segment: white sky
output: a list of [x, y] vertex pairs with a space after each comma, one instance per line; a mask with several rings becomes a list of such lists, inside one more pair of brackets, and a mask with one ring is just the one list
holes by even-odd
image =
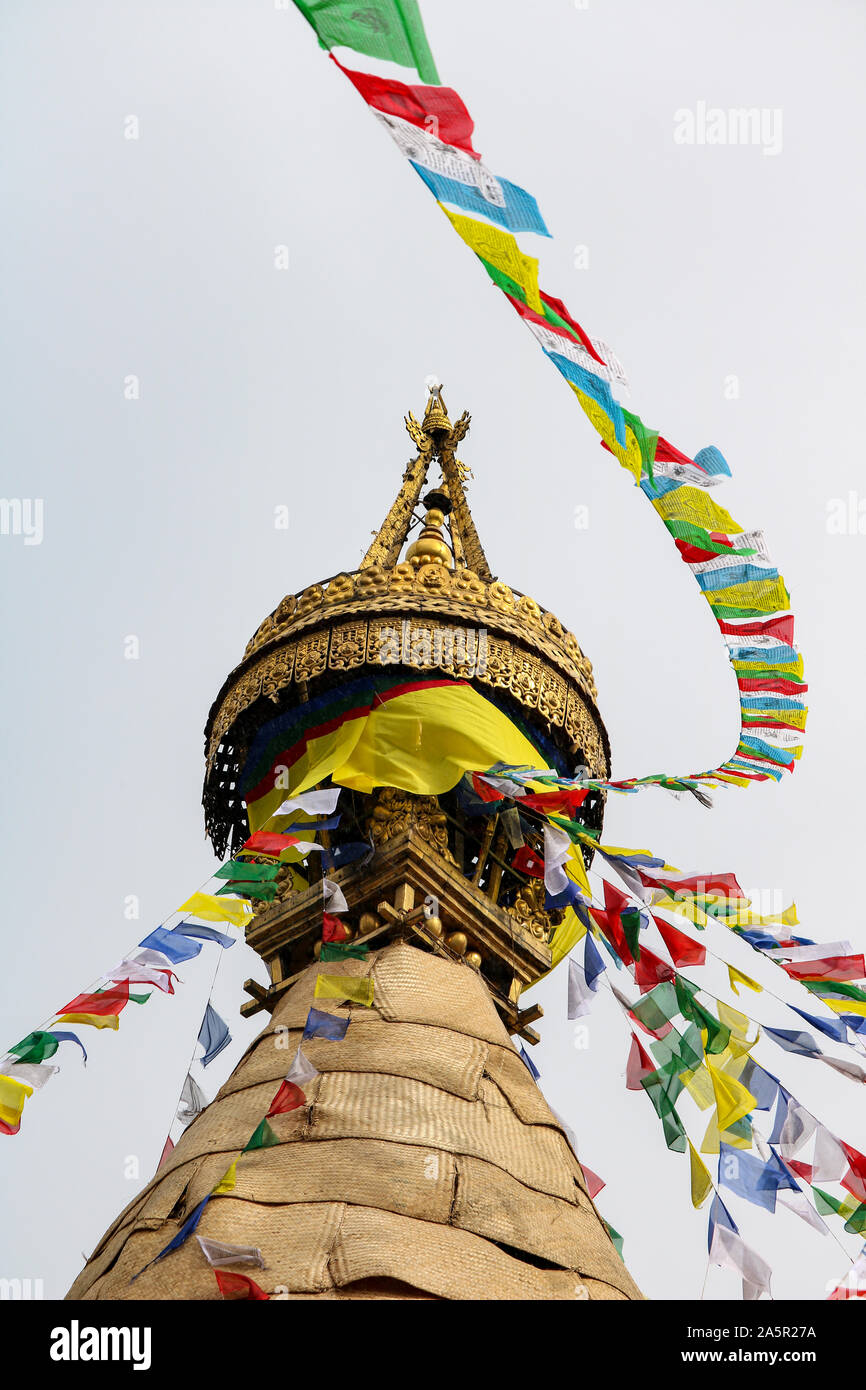
[[[555, 611], [578, 636], [593, 664], [619, 776], [711, 766], [730, 752], [738, 728], [735, 685], [708, 611], [650, 506], [598, 444], [569, 391], [297, 14], [266, 3], [7, 2], [2, 84], [7, 344], [0, 383], [6, 440], [5, 496], [44, 499], [44, 543], [1, 535], [3, 832], [6, 896], [1, 1045], [14, 1042], [121, 957], [217, 867], [201, 833], [202, 726], [212, 699], [255, 627], [284, 594], [358, 561], [412, 454], [401, 415], [424, 408], [424, 376], [440, 373], [450, 411], [474, 415], [463, 458], [473, 468], [472, 505], [493, 569]], [[852, 420], [862, 378], [863, 10], [853, 3], [598, 0], [519, 5], [512, 0], [426, 0], [423, 13], [442, 79], [464, 96], [487, 165], [535, 194], [555, 240], [520, 239], [542, 262], [542, 285], [621, 355], [633, 385], [625, 403], [687, 453], [712, 442], [728, 457], [735, 479], [714, 495], [745, 527], [762, 526], [792, 594], [813, 706], [808, 750], [793, 780], [720, 794], [713, 812], [655, 791], [611, 801], [604, 839], [659, 852], [683, 869], [735, 870], [744, 886], [798, 901], [803, 936], [866, 943], [860, 912], [863, 651], [857, 635], [866, 536], [827, 534], [827, 504], [862, 488]], [[110, 1221], [150, 1177], [164, 1142], [207, 996], [215, 947], [185, 968], [180, 993], [124, 1012], [118, 1035], [88, 1033], [88, 1069], [64, 1047], [61, 1074], [28, 1104], [21, 1134], [2, 1144], [3, 1277], [42, 1278], [47, 1296], [61, 1296]], [[610, 996], [600, 998], [585, 1051], [574, 1049], [562, 969], [542, 987], [542, 1089], [578, 1133], [582, 1158], [608, 1181], [598, 1207], [625, 1237], [628, 1267], [649, 1296], [697, 1298], [704, 1280], [706, 1215], [690, 1209], [687, 1158], [667, 1152], [650, 1103], [623, 1088], [628, 1033]], [[847, 1266], [840, 1247], [783, 1211], [774, 1220], [732, 1197], [742, 1232], [774, 1266], [777, 1297], [820, 1298]], [[782, 151], [674, 143], [674, 112], [701, 103], [782, 110]], [[836, 1132], [866, 1150], [866, 1112], [855, 1084], [766, 1045], [759, 1056]], [[262, 1023], [238, 1020], [242, 980], [264, 969], [241, 944], [223, 960], [214, 1000], [236, 1036], [205, 1078], [213, 1094]], [[714, 1270], [707, 1297], [738, 1297], [736, 1277]], [[123, 919], [127, 894], [140, 896], [141, 921]], [[141, 378], [140, 401], [123, 399], [128, 374]], [[141, 660], [124, 660], [126, 636], [140, 638]], [[273, 527], [277, 505], [291, 507], [289, 531]], [[278, 244], [290, 248], [289, 271], [273, 269]], [[589, 247], [589, 269], [574, 269], [576, 245]], [[123, 138], [127, 116], [138, 116], [140, 139]], [[574, 528], [576, 507], [589, 507], [589, 529]], [[768, 1022], [796, 1026], [780, 1007]]]

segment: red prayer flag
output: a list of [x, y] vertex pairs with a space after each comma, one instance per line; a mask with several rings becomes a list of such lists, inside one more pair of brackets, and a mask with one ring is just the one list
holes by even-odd
[[641, 1078], [651, 1075], [656, 1069], [655, 1063], [651, 1057], [645, 1050], [636, 1035], [633, 1034], [626, 1069], [626, 1088], [633, 1091], [643, 1090]]
[[[718, 621], [719, 630], [727, 635], [748, 637], [754, 635], [770, 636], [790, 647], [794, 643], [794, 619], [792, 614], [786, 616], [742, 623], [736, 622]], [[746, 641], [742, 645], [750, 645]]]
[[655, 955], [646, 947], [642, 945], [639, 958], [635, 963], [634, 974], [635, 980], [639, 987], [641, 994], [647, 993], [658, 985], [666, 981], [674, 981], [676, 977], [675, 971], [659, 957]]
[[323, 942], [342, 942], [349, 939], [349, 930], [339, 917], [323, 912], [323, 923], [322, 938]]
[[[572, 328], [589, 354], [602, 365], [606, 365], [604, 360], [593, 346], [589, 337], [585, 331], [570, 315], [565, 305], [561, 300], [540, 291], [540, 298], [545, 303]], [[551, 326], [546, 319], [541, 319], [545, 326]]]
[[659, 434], [655, 454], [655, 461], [676, 463], [701, 468], [693, 459], [681, 452]]
[[263, 831], [257, 831], [246, 841], [242, 847], [243, 852], [255, 852], [276, 857], [284, 850], [297, 843], [299, 837], [287, 834]]
[[519, 872], [537, 878], [544, 878], [544, 856], [527, 845], [523, 845], [517, 850], [512, 861], [513, 868]]
[[305, 1093], [294, 1083], [284, 1079], [274, 1098], [266, 1116], [268, 1118], [288, 1112], [305, 1104], [306, 1100]]
[[857, 1197], [860, 1202], [866, 1201], [866, 1157], [844, 1141], [839, 1141], [851, 1165], [846, 1175], [840, 1180], [843, 1187]]
[[237, 1273], [221, 1270], [214, 1270], [216, 1281], [224, 1299], [244, 1299], [262, 1301], [269, 1301], [269, 1296], [253, 1280], [246, 1276]]
[[169, 1135], [168, 1136], [162, 1151], [158, 1165], [157, 1172], [165, 1164], [173, 1151], [175, 1146]]
[[588, 789], [562, 788], [546, 793], [539, 793], [528, 795], [520, 799], [520, 804], [542, 812], [548, 815], [566, 813], [570, 816], [582, 805], [589, 793]]
[[674, 965], [678, 967], [686, 965], [701, 965], [705, 963], [706, 952], [704, 947], [671, 925], [653, 915], [653, 920], [668, 950]]
[[492, 786], [482, 778], [473, 773], [471, 777], [474, 790], [479, 799], [487, 803], [504, 799], [504, 794], [500, 791]]
[[101, 1016], [118, 1015], [129, 1001], [129, 980], [118, 983], [112, 983], [112, 987], [102, 992], [80, 994], [59, 1010], [57, 1014], [78, 1013], [88, 1013]]
[[663, 888], [675, 897], [679, 894], [690, 896], [698, 894], [712, 896], [741, 898], [745, 896], [733, 874], [697, 874], [676, 878], [635, 866], [642, 883], [651, 888]]
[[448, 87], [405, 84], [394, 79], [380, 77], [346, 68], [332, 54], [329, 55], [368, 104], [375, 109], [407, 121], [427, 131], [444, 143], [452, 145], [479, 160], [480, 156], [473, 148], [471, 141], [474, 123], [465, 105], [457, 92]]
[[784, 962], [782, 967], [794, 980], [826, 980], [849, 981], [863, 979], [866, 974], [866, 965], [864, 965], [864, 955], [855, 955], [826, 957], [820, 960]]
[[791, 1159], [786, 1159], [785, 1162], [792, 1171], [811, 1185], [812, 1181], [813, 1166], [797, 1160]]
[[598, 1194], [606, 1185], [604, 1181], [583, 1163], [580, 1164], [587, 1185], [587, 1189], [590, 1199], [594, 1199]]

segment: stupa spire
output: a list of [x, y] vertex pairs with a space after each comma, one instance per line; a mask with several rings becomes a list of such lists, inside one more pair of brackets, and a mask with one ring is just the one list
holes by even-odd
[[[449, 536], [453, 568], [467, 568], [488, 583], [493, 577], [470, 510], [465, 490], [465, 482], [470, 472], [456, 456], [456, 447], [468, 432], [471, 417], [465, 411], [452, 426], [444, 400], [442, 384], [431, 377], [428, 381], [428, 399], [421, 424], [410, 411], [405, 418], [406, 428], [418, 451], [416, 457], [407, 464], [399, 492], [359, 566], [360, 571], [377, 565], [389, 570], [396, 566], [413, 525], [420, 520], [418, 508], [432, 462], [438, 462], [441, 472], [441, 482], [436, 490], [432, 509], [441, 511]], [[430, 525], [429, 507], [425, 524]]]

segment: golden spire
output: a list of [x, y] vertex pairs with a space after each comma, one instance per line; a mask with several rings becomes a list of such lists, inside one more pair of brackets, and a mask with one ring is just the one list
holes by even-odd
[[[429, 396], [422, 424], [409, 411], [405, 420], [406, 429], [418, 449], [417, 457], [407, 464], [401, 489], [359, 567], [362, 571], [375, 565], [388, 569], [396, 565], [411, 528], [432, 461], [438, 460], [443, 482], [430, 499], [421, 536], [409, 549], [406, 558], [416, 565], [431, 562], [470, 569], [486, 582], [493, 578], [470, 511], [464, 487], [468, 471], [455, 454], [456, 447], [469, 430], [470, 416], [465, 411], [453, 426], [443, 399], [441, 383], [428, 383]], [[442, 530], [446, 523], [451, 545]]]

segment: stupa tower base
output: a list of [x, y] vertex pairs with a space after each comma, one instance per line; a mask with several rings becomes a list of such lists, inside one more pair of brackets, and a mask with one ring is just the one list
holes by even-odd
[[[270, 1119], [279, 1145], [243, 1155], [234, 1191], [207, 1204], [197, 1231], [205, 1237], [260, 1248], [266, 1269], [250, 1271], [271, 1298], [609, 1299], [641, 1298], [589, 1197], [579, 1162], [510, 1039], [479, 973], [399, 939], [340, 969], [374, 979], [374, 1007], [330, 1006], [351, 1021], [344, 1040], [307, 1039], [303, 1052], [321, 1074], [307, 1085], [305, 1107]], [[282, 996], [267, 1026], [209, 1107], [186, 1130], [167, 1163], [111, 1227], [67, 1295], [70, 1299], [214, 1299], [215, 1279], [194, 1237], [132, 1283], [132, 1278], [163, 1249], [236, 1158], [265, 1112], [298, 1046], [314, 995], [317, 966], [310, 966]]]

